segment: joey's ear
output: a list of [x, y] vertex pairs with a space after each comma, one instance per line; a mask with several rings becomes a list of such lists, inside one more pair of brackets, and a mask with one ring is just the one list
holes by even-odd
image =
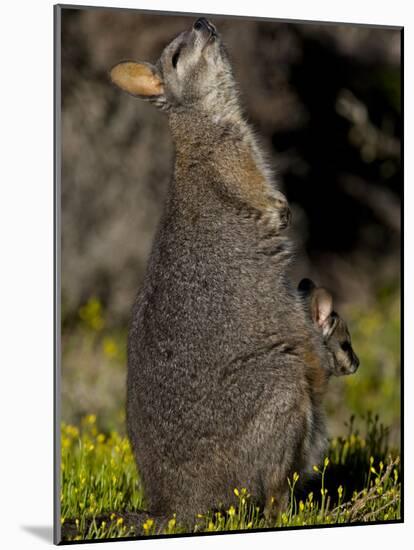
[[155, 100], [162, 97], [164, 93], [164, 86], [159, 72], [156, 67], [148, 63], [143, 62], [123, 61], [114, 66], [110, 72], [111, 81], [122, 90], [136, 97], [144, 99]]
[[303, 294], [305, 295], [309, 295], [316, 287], [316, 286], [313, 282], [313, 281], [308, 278], [303, 278], [298, 285], [298, 291]]
[[311, 304], [311, 311], [313, 320], [318, 324], [318, 326], [322, 327], [329, 316], [332, 312], [333, 308], [333, 300], [331, 294], [323, 288], [316, 288], [312, 291]]
[[329, 340], [336, 329], [338, 322], [339, 319], [337, 314], [333, 311], [327, 318], [323, 324], [322, 327], [322, 334], [324, 338], [325, 342]]

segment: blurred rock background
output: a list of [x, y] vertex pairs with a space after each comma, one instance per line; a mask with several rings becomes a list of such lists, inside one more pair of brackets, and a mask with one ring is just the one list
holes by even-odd
[[[292, 234], [298, 253], [292, 275], [295, 281], [306, 275], [333, 291], [338, 311], [348, 320], [361, 367], [356, 375], [332, 380], [327, 403], [331, 433], [337, 435], [352, 412], [360, 416], [372, 410], [390, 427], [394, 443], [398, 444], [400, 415], [400, 255], [402, 176], [401, 167], [401, 69], [400, 30], [336, 24], [292, 23], [213, 17], [228, 48], [248, 118], [255, 127], [293, 210]], [[84, 413], [96, 413], [103, 429], [122, 429], [125, 386], [125, 342], [130, 309], [143, 275], [172, 168], [173, 150], [166, 117], [147, 104], [119, 92], [108, 81], [107, 71], [121, 59], [156, 61], [165, 44], [194, 21], [194, 17], [156, 15], [123, 10], [62, 9], [62, 412], [64, 420], [76, 423]]]

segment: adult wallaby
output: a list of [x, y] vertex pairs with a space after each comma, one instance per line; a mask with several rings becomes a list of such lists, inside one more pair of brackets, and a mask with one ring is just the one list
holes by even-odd
[[202, 17], [166, 47], [156, 65], [126, 61], [118, 64], [111, 71], [112, 81], [124, 91], [151, 102], [167, 114], [175, 148], [174, 172], [142, 288], [133, 309], [128, 342], [127, 426], [150, 511], [167, 516], [176, 513], [178, 520], [191, 525], [195, 515], [213, 508], [230, 506], [235, 501], [234, 488], [246, 487], [258, 504], [265, 505], [269, 514], [282, 508], [287, 502], [287, 478], [308, 465], [315, 426], [321, 421], [320, 404], [314, 399], [310, 370], [328, 369], [331, 358], [317, 328], [305, 310], [299, 293], [290, 284], [287, 274], [291, 256], [289, 239], [280, 233], [290, 219], [285, 197], [276, 189], [257, 142], [243, 116], [229, 61], [215, 26]]

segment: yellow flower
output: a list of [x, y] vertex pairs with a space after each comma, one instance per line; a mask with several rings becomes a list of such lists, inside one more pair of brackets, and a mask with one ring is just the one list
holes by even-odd
[[84, 321], [87, 326], [92, 329], [97, 331], [101, 330], [104, 326], [104, 321], [101, 302], [95, 298], [91, 298], [86, 304], [79, 309], [79, 314], [80, 318]]
[[104, 529], [106, 527], [106, 523], [107, 522], [103, 521], [101, 523], [101, 528]]
[[65, 521], [65, 518], [63, 517], [61, 517], [61, 525], [63, 525]]
[[175, 527], [176, 523], [176, 519], [174, 518], [173, 518], [169, 520], [168, 525], [169, 530], [171, 530]]
[[103, 434], [99, 434], [97, 437], [97, 442], [99, 443], [103, 443], [105, 440], [105, 435]]
[[238, 498], [240, 494], [238, 489], [236, 487], [234, 490], [234, 493]]
[[341, 484], [338, 488], [338, 491], [337, 489], [339, 497], [341, 498], [343, 493], [343, 488]]
[[326, 468], [329, 464], [329, 459], [327, 456], [324, 461], [324, 467]]
[[118, 350], [117, 344], [113, 338], [106, 337], [103, 341], [103, 348], [104, 354], [109, 358], [113, 358], [117, 356]]
[[116, 525], [118, 526], [122, 525], [124, 521], [122, 517], [121, 517], [117, 519]]
[[110, 517], [110, 520], [113, 521], [115, 519], [116, 515], [115, 513], [112, 513]]
[[299, 503], [299, 508], [301, 512], [303, 511], [305, 507], [303, 502], [301, 499]]
[[67, 425], [65, 430], [61, 430], [64, 431], [66, 431], [67, 436], [74, 438], [79, 436], [79, 432], [78, 428], [72, 425]]
[[228, 508], [228, 513], [231, 517], [235, 515], [235, 510], [234, 506], [230, 506], [229, 510]]
[[314, 465], [313, 468], [314, 471], [318, 473], [319, 471], [319, 470], [318, 466]]
[[150, 531], [154, 523], [154, 520], [150, 518], [149, 517], [143, 525], [144, 532], [147, 533]]
[[297, 482], [299, 478], [299, 474], [296, 472], [294, 472], [293, 477], [293, 482], [295, 483]]
[[96, 416], [95, 414], [91, 414], [86, 417], [86, 421], [87, 423], [92, 425], [96, 423]]

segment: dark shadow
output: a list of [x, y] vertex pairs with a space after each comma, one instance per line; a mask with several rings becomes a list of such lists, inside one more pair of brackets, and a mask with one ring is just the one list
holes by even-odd
[[42, 540], [48, 542], [53, 543], [53, 527], [51, 526], [28, 526], [24, 525], [26, 526], [21, 526], [23, 530], [24, 530], [29, 533]]

